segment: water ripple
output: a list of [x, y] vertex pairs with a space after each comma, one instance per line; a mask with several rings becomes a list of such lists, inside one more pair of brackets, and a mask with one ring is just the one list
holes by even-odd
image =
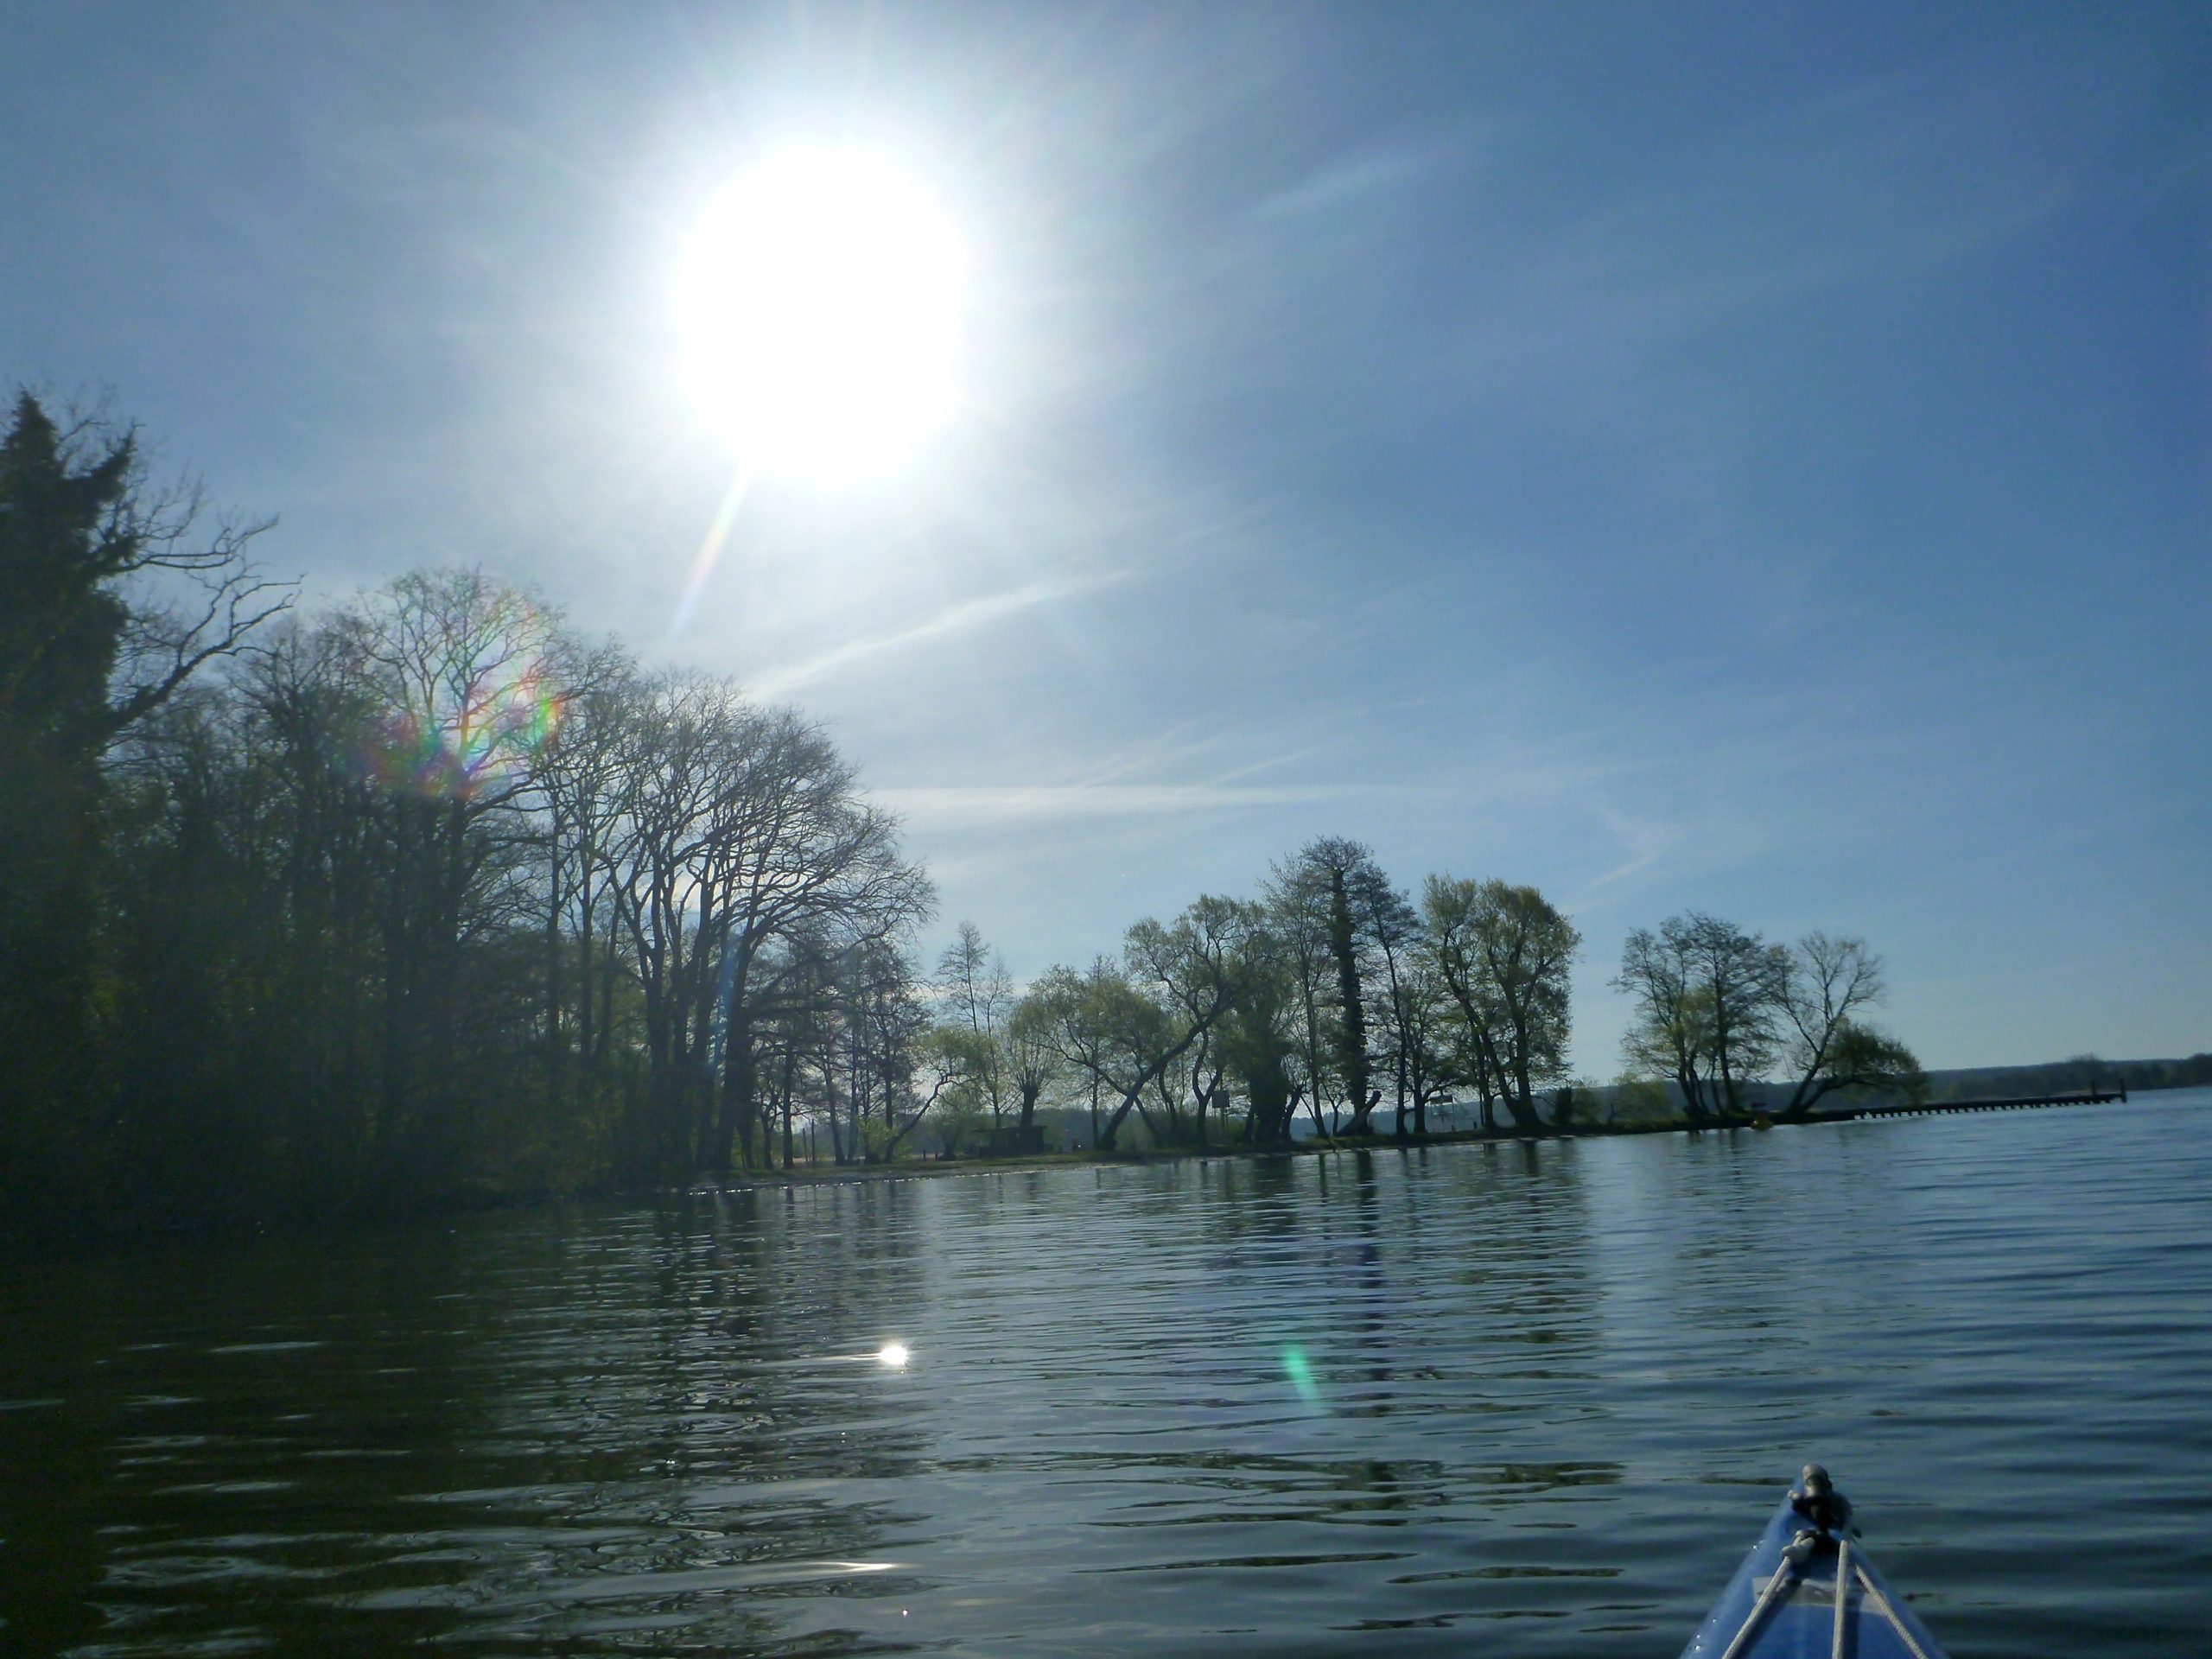
[[16, 1338], [0, 1353], [0, 1646], [37, 1654], [647, 1653], [1403, 1654], [1666, 1655], [1680, 1646], [1799, 1460], [1818, 1454], [1852, 1489], [1883, 1567], [1959, 1653], [2157, 1655], [2188, 1649], [2212, 1624], [2212, 1547], [2194, 1522], [2212, 1440], [2212, 1094], [2196, 1091], [2127, 1108], [1744, 1134], [1039, 1172], [700, 1196], [662, 1206], [499, 1217], [346, 1241], [264, 1243], [0, 1275]]

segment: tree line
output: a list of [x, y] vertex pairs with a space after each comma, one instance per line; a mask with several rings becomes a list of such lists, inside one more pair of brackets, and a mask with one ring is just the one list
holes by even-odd
[[1792, 945], [1770, 944], [1757, 933], [1703, 912], [1693, 912], [1629, 935], [1614, 987], [1631, 997], [1636, 1015], [1623, 1044], [1631, 1074], [1663, 1078], [1672, 1084], [1688, 1120], [1694, 1127], [1764, 1114], [1784, 1120], [1806, 1118], [1829, 1095], [1853, 1089], [1918, 1096], [1925, 1092], [1925, 1077], [1910, 1048], [1870, 1023], [1868, 1011], [1886, 995], [1882, 960], [1857, 938], [1811, 931]]
[[[196, 496], [150, 485], [132, 430], [97, 420], [60, 422], [24, 395], [0, 444], [0, 582], [10, 598], [0, 647], [0, 1209], [15, 1224], [259, 1218], [465, 1199], [473, 1193], [683, 1179], [767, 1159], [779, 1128], [788, 1147], [798, 1074], [820, 1078], [831, 1139], [861, 1147], [907, 1107], [925, 1027], [910, 945], [931, 888], [826, 734], [793, 711], [753, 704], [727, 679], [646, 667], [479, 570], [419, 571], [311, 617], [251, 568], [254, 526], [206, 523]], [[192, 608], [165, 608], [151, 580], [167, 577]]]
[[[1359, 842], [1324, 837], [1274, 863], [1253, 898], [1202, 895], [1170, 919], [1136, 921], [1114, 953], [1017, 982], [972, 925], [925, 970], [916, 942], [934, 904], [929, 880], [823, 729], [717, 676], [652, 668], [480, 570], [420, 570], [309, 615], [248, 557], [262, 524], [212, 518], [196, 492], [151, 484], [133, 430], [97, 419], [60, 420], [22, 396], [0, 451], [0, 1225], [255, 1220], [454, 1203], [509, 1193], [671, 1183], [809, 1161], [877, 1163], [915, 1152], [1038, 1152], [1056, 1138], [1103, 1148], [1284, 1145], [1302, 1120], [1315, 1134], [1424, 1135], [1440, 1104], [1471, 1105], [1484, 1129], [1571, 1124], [1569, 976], [1581, 935], [1535, 887], [1437, 874], [1404, 891]], [[1881, 965], [1858, 941], [1814, 935], [1787, 949], [1699, 914], [1632, 935], [1617, 984], [1637, 1001], [1631, 1065], [1673, 1082], [1694, 1123], [1742, 1116], [1755, 1081], [1784, 1061], [1800, 1078], [1785, 1109], [1917, 1074], [1904, 1048], [1865, 1024]]]
[[1322, 837], [1274, 865], [1256, 899], [1201, 895], [1168, 922], [1146, 918], [1128, 928], [1120, 950], [1083, 969], [1054, 965], [1016, 996], [1011, 978], [969, 924], [938, 964], [944, 1016], [937, 1030], [933, 1060], [948, 1085], [938, 1137], [973, 1135], [983, 1144], [1036, 1150], [1040, 1102], [1074, 1109], [1096, 1148], [1121, 1147], [1131, 1134], [1154, 1148], [1285, 1145], [1302, 1112], [1319, 1135], [1364, 1135], [1386, 1103], [1398, 1135], [1426, 1135], [1431, 1107], [1467, 1095], [1485, 1126], [1541, 1127], [1539, 1091], [1566, 1077], [1570, 1023], [1568, 972], [1581, 940], [1574, 926], [1534, 887], [1432, 874], [1416, 901], [1392, 883], [1370, 849], [1351, 840]]
[[[1570, 970], [1582, 942], [1574, 925], [1533, 887], [1431, 874], [1416, 899], [1395, 886], [1366, 846], [1324, 837], [1275, 864], [1255, 900], [1201, 896], [1169, 924], [1147, 918], [1128, 928], [1119, 955], [1048, 969], [1021, 995], [970, 924], [938, 963], [938, 1076], [949, 1080], [937, 1128], [938, 1142], [1037, 1149], [1035, 1112], [1040, 1099], [1087, 1118], [1087, 1144], [1112, 1149], [1132, 1124], [1152, 1147], [1284, 1145], [1303, 1112], [1316, 1136], [1364, 1136], [1384, 1111], [1397, 1137], [1427, 1136], [1434, 1106], [1470, 1106], [1481, 1131], [1572, 1129], [1598, 1091], [1569, 1077]], [[1787, 946], [1700, 912], [1630, 934], [1615, 987], [1631, 996], [1637, 1014], [1623, 1044], [1629, 1071], [1610, 1093], [1694, 1127], [1808, 1116], [1827, 1097], [1847, 1090], [1918, 1096], [1925, 1080], [1910, 1049], [1869, 1021], [1885, 993], [1881, 959], [1860, 940], [1814, 932]]]
[[2212, 1086], [2212, 1052], [2200, 1052], [2185, 1058], [2109, 1061], [2093, 1053], [2078, 1054], [2062, 1061], [2025, 1065], [1968, 1069], [1930, 1073], [1927, 1096], [1933, 1101], [1993, 1097], [2016, 1097], [2075, 1091], [2123, 1090], [2132, 1092]]

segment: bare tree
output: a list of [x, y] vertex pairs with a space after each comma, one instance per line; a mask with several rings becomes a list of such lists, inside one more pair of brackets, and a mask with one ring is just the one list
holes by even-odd
[[974, 923], [963, 921], [938, 960], [936, 989], [948, 1022], [979, 1039], [970, 1046], [970, 1081], [988, 1115], [995, 1144], [1001, 1136], [1003, 1117], [1010, 1090], [1004, 1051], [1007, 1022], [1014, 1003], [1013, 983], [1002, 958], [994, 954]]
[[1015, 1023], [1063, 1065], [1087, 1080], [1091, 1146], [1109, 1145], [1101, 1116], [1101, 1096], [1107, 1090], [1122, 1093], [1117, 1081], [1131, 1046], [1123, 1031], [1129, 1020], [1123, 1001], [1133, 995], [1118, 964], [1101, 956], [1086, 973], [1058, 964], [1034, 981], [1015, 1011]]
[[[564, 1094], [572, 1060], [590, 1069], [604, 1059], [611, 1020], [602, 1010], [617, 967], [612, 957], [616, 932], [607, 925], [618, 868], [615, 850], [623, 823], [624, 760], [628, 751], [627, 721], [642, 691], [634, 661], [616, 645], [577, 650], [570, 679], [555, 692], [560, 710], [536, 773], [543, 835], [544, 1017], [548, 1090], [556, 1103]], [[573, 957], [575, 995], [569, 995]]]
[[823, 929], [846, 945], [895, 944], [931, 912], [934, 893], [925, 874], [899, 853], [896, 819], [868, 804], [859, 794], [855, 774], [819, 729], [782, 710], [758, 715], [721, 798], [727, 815], [717, 823], [705, 884], [720, 894], [722, 960], [720, 982], [725, 1037], [720, 1109], [705, 1161], [717, 1173], [729, 1170], [734, 1148], [747, 1145], [757, 1116], [748, 996], [754, 964], [769, 941], [809, 929]]
[[1390, 993], [1393, 1060], [1412, 1114], [1412, 1133], [1423, 1136], [1428, 1133], [1427, 1108], [1451, 1095], [1468, 1077], [1461, 1046], [1452, 1041], [1451, 1028], [1456, 1014], [1455, 1002], [1433, 955], [1415, 948], [1392, 970]]
[[1435, 1071], [1423, 1048], [1429, 1039], [1428, 1015], [1434, 1005], [1423, 1006], [1415, 978], [1422, 924], [1408, 898], [1372, 861], [1346, 887], [1355, 918], [1381, 971], [1374, 995], [1380, 1018], [1370, 1025], [1382, 1034], [1380, 1057], [1389, 1066], [1394, 1088], [1395, 1126], [1399, 1136], [1427, 1132], [1426, 1107], [1436, 1090]]
[[1462, 1013], [1470, 1050], [1487, 1094], [1494, 1085], [1519, 1128], [1535, 1128], [1541, 1123], [1534, 1099], [1535, 1086], [1565, 1076], [1570, 1012], [1568, 973], [1581, 938], [1576, 929], [1533, 887], [1430, 876], [1423, 896], [1430, 953], [1439, 976]]
[[1780, 1008], [1789, 1028], [1786, 1058], [1798, 1079], [1780, 1116], [1802, 1118], [1827, 1094], [1853, 1086], [1916, 1091], [1925, 1084], [1917, 1060], [1904, 1045], [1869, 1027], [1859, 1016], [1860, 1011], [1880, 1002], [1885, 995], [1882, 961], [1857, 938], [1834, 938], [1815, 931], [1798, 941], [1778, 988]]
[[1324, 871], [1307, 859], [1297, 857], [1274, 863], [1264, 889], [1264, 900], [1270, 912], [1269, 926], [1291, 973], [1297, 1000], [1299, 1059], [1316, 1135], [1327, 1133], [1324, 1096], [1332, 1076], [1332, 1053], [1335, 1046], [1325, 1020], [1335, 967], [1331, 950], [1330, 893]]
[[378, 789], [376, 820], [385, 871], [379, 925], [383, 937], [382, 1122], [397, 1140], [417, 1141], [421, 1155], [436, 1157], [453, 1115], [433, 1109], [456, 1055], [460, 949], [468, 930], [505, 918], [520, 899], [520, 867], [536, 836], [525, 810], [551, 732], [571, 648], [556, 616], [476, 569], [410, 573], [365, 599], [330, 624], [331, 651], [374, 718], [365, 748]]
[[632, 1174], [672, 1179], [694, 1168], [709, 1076], [714, 980], [709, 977], [716, 919], [702, 879], [720, 780], [715, 756], [723, 734], [741, 715], [734, 693], [725, 684], [698, 676], [662, 676], [618, 709], [620, 824], [610, 834], [608, 893], [628, 939], [642, 1002], [649, 1084], [626, 1133]]
[[1760, 936], [1702, 912], [1693, 912], [1664, 922], [1656, 935], [1639, 928], [1625, 942], [1622, 969], [1613, 984], [1637, 999], [1639, 1017], [1624, 1042], [1630, 1064], [1672, 1076], [1681, 1089], [1692, 1122], [1739, 1115], [1745, 1109], [1746, 1086], [1766, 1073], [1782, 1047], [1782, 1009], [1791, 964], [1786, 947], [1768, 944]]
[[1025, 1152], [1041, 1150], [1041, 1134], [1034, 1120], [1040, 1101], [1064, 1075], [1066, 1066], [1054, 1037], [1046, 1006], [1026, 996], [1014, 1006], [1006, 1022], [1001, 1050], [1001, 1066], [1018, 1107], [1014, 1143], [1016, 1150]]

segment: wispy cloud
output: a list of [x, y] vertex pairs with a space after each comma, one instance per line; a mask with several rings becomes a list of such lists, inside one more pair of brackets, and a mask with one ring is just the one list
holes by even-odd
[[1607, 830], [1622, 842], [1625, 858], [1586, 881], [1573, 906], [1579, 909], [1593, 907], [1605, 890], [1638, 875], [1653, 866], [1679, 842], [1680, 836], [1674, 826], [1649, 818], [1632, 820], [1605, 803], [1595, 803], [1595, 812]]
[[1201, 782], [1198, 783], [1037, 785], [895, 787], [872, 791], [874, 797], [911, 818], [925, 820], [932, 827], [993, 825], [1086, 819], [1175, 817], [1320, 804], [1336, 801], [1428, 797], [1447, 792], [1418, 786], [1380, 786], [1370, 784], [1274, 785]]
[[1334, 211], [1409, 181], [1445, 153], [1439, 146], [1398, 144], [1365, 149], [1332, 160], [1289, 186], [1264, 196], [1250, 208], [1250, 218], [1262, 221], [1301, 218]]
[[830, 650], [752, 678], [748, 688], [758, 696], [775, 699], [874, 656], [988, 625], [1013, 614], [1120, 582], [1128, 573], [1118, 571], [1098, 575], [1034, 582], [1001, 593], [962, 600], [911, 626], [851, 639]]

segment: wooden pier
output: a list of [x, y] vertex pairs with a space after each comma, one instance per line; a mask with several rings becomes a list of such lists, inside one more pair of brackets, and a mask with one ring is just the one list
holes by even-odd
[[1933, 1102], [1919, 1104], [1896, 1104], [1848, 1107], [1812, 1112], [1803, 1122], [1844, 1122], [1862, 1119], [1912, 1116], [1961, 1112], [2031, 1109], [2041, 1108], [2126, 1103], [2127, 1096], [2125, 1088], [2110, 1091], [2095, 1090], [2031, 1096], [1976, 1098]]

